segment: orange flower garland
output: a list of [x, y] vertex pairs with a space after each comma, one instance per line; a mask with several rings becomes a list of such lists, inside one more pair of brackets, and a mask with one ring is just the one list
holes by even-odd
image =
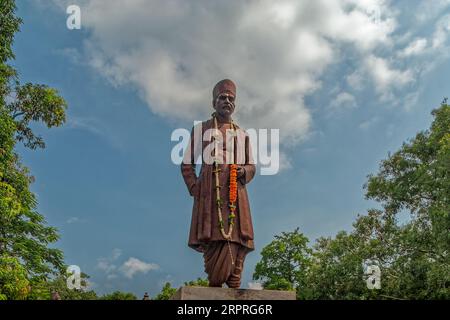
[[[219, 174], [220, 170], [219, 165], [216, 157], [213, 162], [214, 168], [213, 172], [215, 175], [215, 182], [217, 210], [218, 214], [219, 223], [219, 227], [222, 235], [225, 239], [230, 240], [233, 228], [235, 215], [237, 196], [237, 164], [232, 163], [230, 166], [229, 195], [229, 203], [230, 213], [228, 217], [228, 222], [229, 228], [228, 233], [225, 233], [224, 226], [221, 209], [222, 205], [222, 200], [220, 196]], [[215, 130], [218, 130], [217, 119], [213, 113], [214, 120]], [[231, 121], [231, 128], [235, 133], [235, 126]], [[217, 145], [215, 145], [214, 152], [217, 158]], [[213, 139], [215, 140], [215, 136]], [[233, 147], [234, 150], [234, 144]]]
[[230, 204], [229, 205], [230, 209], [230, 213], [229, 218], [230, 224], [233, 224], [233, 220], [235, 217], [235, 213], [236, 207], [235, 203], [237, 199], [237, 167], [239, 167], [235, 164], [231, 164], [230, 167], [230, 173], [229, 194], [229, 200]]

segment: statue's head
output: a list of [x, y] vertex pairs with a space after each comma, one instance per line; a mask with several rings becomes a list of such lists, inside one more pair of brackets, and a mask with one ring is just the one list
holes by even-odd
[[213, 90], [213, 99], [212, 103], [214, 108], [218, 114], [227, 119], [233, 113], [235, 109], [236, 87], [232, 80], [225, 79], [218, 82], [215, 86]]

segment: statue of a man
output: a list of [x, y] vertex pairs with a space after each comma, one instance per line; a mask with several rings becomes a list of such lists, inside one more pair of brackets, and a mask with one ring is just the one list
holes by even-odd
[[[248, 134], [234, 123], [231, 116], [235, 110], [236, 86], [231, 80], [226, 79], [217, 83], [214, 88], [212, 104], [215, 111], [210, 119], [201, 123], [200, 132], [195, 134], [198, 127], [194, 127], [191, 134], [190, 152], [187, 152], [181, 166], [181, 171], [189, 192], [194, 199], [188, 246], [203, 253], [205, 270], [208, 275], [209, 287], [221, 287], [225, 282], [229, 288], [239, 288], [241, 284], [241, 276], [246, 255], [254, 249], [254, 238], [252, 222], [246, 185], [251, 181], [255, 174], [255, 165], [252, 157], [250, 142]], [[195, 164], [199, 151], [203, 157], [200, 175], [196, 177]], [[205, 148], [211, 153], [212, 161], [205, 161]], [[217, 139], [219, 134], [223, 135], [221, 139]]]

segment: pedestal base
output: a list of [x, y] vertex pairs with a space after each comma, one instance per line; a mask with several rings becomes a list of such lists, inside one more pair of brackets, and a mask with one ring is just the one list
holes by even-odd
[[242, 289], [235, 289], [227, 288], [184, 286], [179, 289], [172, 297], [171, 300], [296, 300], [296, 295], [295, 291], [264, 290]]

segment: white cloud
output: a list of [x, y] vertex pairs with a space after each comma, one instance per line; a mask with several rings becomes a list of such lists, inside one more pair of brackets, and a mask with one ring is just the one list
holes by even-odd
[[288, 154], [280, 151], [279, 156], [279, 172], [287, 171], [293, 167], [292, 165], [292, 161]]
[[331, 101], [330, 105], [330, 109], [334, 112], [339, 111], [346, 109], [353, 109], [357, 107], [355, 97], [351, 94], [347, 92], [341, 92]]
[[436, 0], [430, 1], [424, 0], [426, 1], [422, 1], [416, 11], [416, 17], [419, 22], [423, 23], [435, 18], [450, 6], [450, 0]]
[[399, 52], [399, 56], [404, 57], [410, 56], [412, 55], [416, 55], [420, 54], [424, 52], [428, 44], [428, 43], [427, 39], [423, 38], [418, 38], [420, 39], [416, 39], [409, 44], [406, 48]]
[[126, 277], [131, 279], [137, 273], [146, 273], [150, 271], [159, 269], [158, 265], [154, 263], [149, 263], [145, 262], [133, 257], [130, 257], [124, 262], [120, 265], [117, 260], [122, 256], [122, 250], [115, 247], [109, 257], [102, 257], [97, 260], [97, 268], [105, 272], [107, 280], [112, 280], [118, 278], [120, 272]]
[[66, 221], [67, 224], [82, 223], [87, 221], [84, 219], [82, 219], [78, 217], [70, 217], [70, 218], [66, 220]]
[[[312, 123], [311, 106], [307, 106], [304, 99], [322, 87], [322, 82], [333, 65], [343, 61], [355, 67], [338, 76], [347, 81], [351, 88], [341, 88], [353, 96], [365, 89], [374, 90], [383, 104], [399, 105], [399, 98], [419, 89], [420, 81], [414, 81], [442, 62], [447, 43], [450, 19], [441, 16], [450, 4], [450, 0], [423, 1], [419, 4], [410, 5], [417, 19], [402, 19], [402, 4], [389, 0], [367, 0], [311, 1], [279, 0], [242, 1], [130, 0], [125, 3], [120, 0], [78, 0], [82, 10], [82, 26], [86, 36], [84, 49], [80, 50], [86, 63], [116, 86], [133, 85], [154, 113], [170, 119], [204, 119], [211, 114], [211, 88], [217, 81], [226, 77], [235, 80], [238, 86], [237, 120], [245, 128], [279, 128], [283, 147], [306, 139]], [[331, 107], [354, 107], [355, 103], [349, 97], [342, 96], [328, 103]], [[424, 24], [438, 19], [435, 30], [428, 34]], [[70, 0], [52, 0], [64, 10]], [[81, 59], [74, 50], [64, 50], [64, 54]], [[404, 21], [410, 25], [401, 25]]]
[[110, 257], [101, 257], [97, 259], [97, 268], [105, 272], [108, 276], [109, 277], [113, 277], [115, 276], [114, 272], [117, 270], [117, 266], [115, 263], [122, 253], [122, 250], [118, 248], [114, 248]]
[[119, 277], [118, 276], [118, 275], [113, 273], [112, 274], [108, 274], [106, 278], [108, 279], [106, 280], [113, 280]]
[[82, 130], [90, 133], [99, 137], [108, 143], [112, 147], [119, 150], [123, 150], [122, 142], [115, 138], [115, 136], [110, 132], [112, 131], [100, 121], [94, 118], [84, 117], [71, 116], [68, 120], [64, 128]]
[[74, 64], [82, 65], [84, 63], [83, 61], [83, 57], [79, 50], [75, 48], [70, 47], [66, 47], [66, 48], [54, 50], [55, 54], [62, 56], [68, 59]]
[[91, 118], [71, 117], [68, 120], [66, 127], [72, 129], [80, 129], [88, 131], [94, 134], [96, 134], [102, 136], [104, 135], [103, 130], [100, 129], [100, 122], [99, 124], [97, 120]]
[[111, 262], [109, 259], [105, 258], [99, 258], [97, 261], [97, 268], [103, 271], [108, 274], [115, 271], [117, 268], [117, 266], [112, 263]]
[[420, 90], [406, 94], [403, 101], [400, 103], [403, 103], [403, 109], [409, 112], [413, 110], [415, 106], [417, 106], [422, 89], [420, 89]]
[[450, 30], [450, 14], [448, 14], [439, 19], [439, 20], [436, 24], [435, 32], [434, 32], [432, 40], [432, 45], [433, 49], [442, 49], [442, 48], [446, 43]]
[[152, 263], [147, 263], [133, 257], [130, 257], [121, 267], [120, 269], [122, 272], [126, 277], [131, 279], [136, 273], [143, 273], [145, 274], [150, 271], [159, 269], [159, 265]]
[[392, 89], [400, 88], [414, 81], [413, 72], [408, 69], [404, 71], [392, 68], [389, 63], [386, 59], [370, 55], [365, 60], [365, 65], [366, 71], [372, 78], [375, 84], [377, 90], [382, 96], [385, 100], [391, 98], [392, 94]]
[[361, 70], [360, 71], [359, 69], [355, 71], [347, 76], [346, 75], [346, 80], [348, 84], [351, 88], [355, 90], [359, 90], [363, 89], [365, 79], [363, 74]]
[[71, 217], [65, 222], [69, 224], [74, 223], [79, 221], [79, 218], [77, 217]]
[[359, 124], [359, 127], [360, 129], [365, 131], [368, 130], [374, 126], [379, 120], [379, 118], [378, 117], [374, 117], [370, 119], [362, 122], [362, 123]]
[[[331, 64], [340, 60], [338, 47], [342, 45], [362, 52], [370, 52], [380, 46], [390, 46], [392, 41], [390, 37], [396, 26], [395, 16], [388, 0], [297, 1], [293, 0], [273, 1], [268, 0], [239, 2], [213, 1], [156, 0], [152, 1], [132, 0], [125, 4], [119, 0], [102, 1], [98, 0], [80, 0], [82, 11], [82, 28], [90, 30], [85, 49], [90, 65], [117, 86], [131, 84], [136, 87], [153, 112], [164, 117], [183, 119], [196, 119], [209, 117], [211, 110], [211, 87], [219, 80], [226, 77], [235, 80], [238, 86], [238, 105], [236, 117], [244, 127], [261, 128], [282, 128], [280, 136], [294, 142], [301, 141], [310, 130], [311, 114], [303, 99], [321, 87], [321, 76]], [[61, 5], [69, 2], [61, 0], [53, 0]]]
[[112, 260], [117, 260], [122, 254], [122, 250], [118, 248], [114, 248], [112, 254]]

